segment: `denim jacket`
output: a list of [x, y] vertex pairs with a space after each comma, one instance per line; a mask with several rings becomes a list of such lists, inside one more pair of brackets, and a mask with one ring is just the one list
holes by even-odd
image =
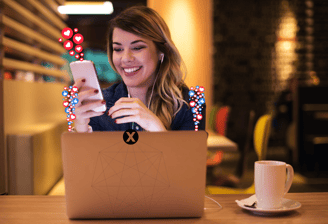
[[[120, 83], [116, 83], [104, 90], [102, 90], [107, 109], [103, 115], [95, 117], [90, 118], [89, 124], [92, 128], [93, 131], [125, 131], [128, 129], [132, 129], [132, 122], [120, 124], [116, 124], [114, 120], [107, 115], [108, 111], [115, 103], [118, 100], [122, 97], [128, 97], [128, 94], [126, 86], [122, 80]], [[184, 103], [182, 108], [176, 115], [171, 124], [171, 130], [195, 130], [195, 125], [193, 119], [193, 114], [191, 108]], [[203, 106], [202, 113], [203, 118], [198, 125], [198, 130], [205, 130], [206, 110], [206, 105], [204, 102]], [[184, 99], [188, 103], [190, 102], [188, 92], [189, 94], [189, 88], [183, 88], [182, 93]], [[134, 123], [134, 130], [139, 131], [144, 131], [144, 129], [136, 123]]]

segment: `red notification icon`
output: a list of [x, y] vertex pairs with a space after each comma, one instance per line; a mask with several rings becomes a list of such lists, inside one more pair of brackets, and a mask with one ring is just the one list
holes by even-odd
[[73, 32], [71, 28], [67, 27], [63, 29], [61, 35], [62, 33], [62, 36], [66, 39], [68, 39], [72, 37], [73, 36]]
[[75, 57], [77, 59], [81, 58], [80, 57], [79, 54], [76, 54]]
[[68, 40], [64, 42], [64, 45], [63, 45], [66, 50], [69, 50], [73, 48], [73, 44], [72, 41]]
[[75, 34], [73, 37], [73, 42], [76, 44], [81, 44], [84, 40], [83, 35], [79, 34]]
[[81, 45], [76, 45], [75, 47], [75, 51], [78, 53], [82, 52], [83, 48]]
[[77, 90], [79, 89], [75, 86], [73, 86], [72, 90], [75, 92], [79, 91]]
[[75, 53], [72, 49], [69, 53], [70, 56], [74, 56], [75, 54]]

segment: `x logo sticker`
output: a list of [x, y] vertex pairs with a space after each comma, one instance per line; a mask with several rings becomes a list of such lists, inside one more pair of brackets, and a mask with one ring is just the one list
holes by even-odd
[[125, 131], [123, 135], [123, 139], [125, 143], [130, 145], [135, 144], [138, 140], [138, 134], [135, 130], [131, 129], [129, 129]]

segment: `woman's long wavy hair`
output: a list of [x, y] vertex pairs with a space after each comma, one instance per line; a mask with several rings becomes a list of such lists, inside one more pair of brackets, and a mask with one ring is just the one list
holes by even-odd
[[[157, 78], [154, 84], [154, 91], [149, 109], [162, 121], [167, 130], [169, 130], [173, 119], [182, 107], [184, 102], [189, 107], [188, 103], [183, 99], [182, 92], [182, 87], [187, 87], [184, 81], [186, 74], [186, 67], [178, 51], [171, 38], [170, 32], [165, 22], [157, 12], [152, 9], [145, 6], [134, 6], [125, 10], [116, 17], [110, 21], [108, 36], [108, 45], [107, 47], [109, 62], [113, 69], [118, 73], [114, 65], [112, 56], [113, 54], [113, 32], [114, 28], [118, 28], [146, 39], [153, 41], [158, 51], [164, 53], [164, 59], [162, 63], [160, 61], [156, 72]], [[152, 88], [152, 84], [147, 93], [148, 97]]]

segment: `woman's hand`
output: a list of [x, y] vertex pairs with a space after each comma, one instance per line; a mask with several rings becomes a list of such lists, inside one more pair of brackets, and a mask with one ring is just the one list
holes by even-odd
[[84, 85], [85, 80], [80, 79], [76, 81], [73, 86], [76, 86], [78, 89], [78, 98], [79, 102], [76, 104], [75, 109], [75, 113], [76, 117], [75, 122], [75, 128], [77, 132], [87, 132], [88, 130], [88, 124], [90, 121], [90, 117], [100, 116], [100, 115], [104, 114], [105, 111], [101, 112], [97, 112], [93, 111], [93, 109], [103, 105], [103, 104], [107, 102], [100, 100], [86, 103], [85, 100], [91, 96], [98, 94], [98, 90], [94, 89], [85, 90]]
[[118, 117], [125, 116], [125, 117], [117, 119], [115, 122], [119, 124], [123, 123], [134, 122], [138, 123], [141, 127], [147, 131], [167, 131], [165, 127], [159, 118], [143, 104], [141, 100], [137, 98], [131, 98], [123, 97], [116, 101], [115, 105], [110, 108], [107, 115], [114, 119]]

